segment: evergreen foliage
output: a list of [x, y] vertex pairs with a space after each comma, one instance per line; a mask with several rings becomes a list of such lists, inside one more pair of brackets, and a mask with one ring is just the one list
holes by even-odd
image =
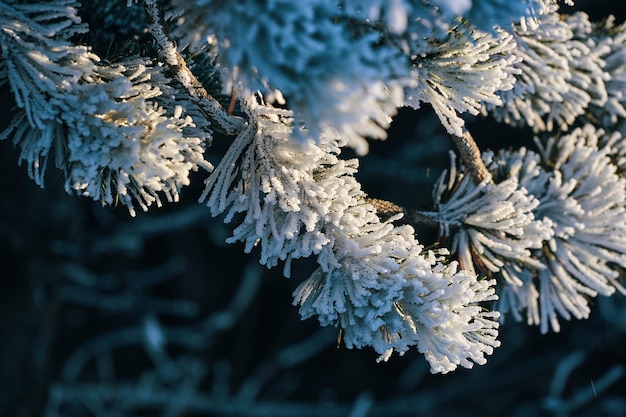
[[[626, 263], [626, 123], [626, 27], [610, 19], [593, 23], [585, 13], [561, 14], [563, 3], [555, 0], [459, 1], [429, 0], [244, 0], [147, 0], [81, 5], [71, 0], [0, 0], [0, 87], [9, 90], [14, 101], [9, 123], [0, 138], [13, 141], [30, 177], [41, 187], [52, 164], [61, 171], [65, 190], [110, 205], [123, 204], [134, 217], [136, 209], [177, 201], [192, 172], [203, 170], [207, 182], [199, 199], [213, 217], [221, 215], [233, 228], [227, 242], [243, 242], [246, 253], [260, 247], [260, 263], [270, 268], [282, 264], [285, 276], [292, 276], [292, 260], [313, 257], [318, 265], [308, 277], [300, 277], [293, 296], [303, 318], [316, 317], [322, 326], [338, 327], [347, 348], [372, 346], [382, 360], [414, 348], [425, 356], [434, 374], [483, 363], [498, 345], [498, 328], [505, 313], [541, 329], [559, 331], [561, 320], [588, 318], [591, 298], [626, 292], [621, 280]], [[367, 196], [357, 179], [359, 159], [343, 159], [342, 153], [367, 154], [369, 140], [383, 139], [399, 107], [430, 107], [457, 145], [462, 161], [453, 156], [451, 166], [434, 185], [429, 209], [405, 208]], [[481, 114], [534, 132], [537, 147], [479, 152], [468, 131], [467, 120]], [[437, 229], [439, 249], [428, 249], [416, 231], [425, 224]], [[215, 139], [230, 144], [217, 163], [209, 163], [206, 153]], [[102, 23], [85, 18], [95, 11], [108, 17]]]

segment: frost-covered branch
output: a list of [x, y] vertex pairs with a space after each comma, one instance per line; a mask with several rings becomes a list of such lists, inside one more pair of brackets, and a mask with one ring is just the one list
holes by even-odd
[[232, 115], [222, 108], [219, 102], [207, 93], [206, 89], [202, 85], [188, 67], [173, 41], [170, 40], [166, 31], [163, 20], [163, 14], [157, 0], [144, 0], [148, 18], [150, 23], [149, 29], [160, 48], [166, 63], [179, 83], [184, 87], [192, 101], [213, 121], [227, 134], [235, 134], [241, 129], [244, 122], [241, 118]]
[[115, 205], [118, 201], [127, 206], [133, 215], [135, 202], [145, 211], [153, 203], [161, 205], [159, 193], [165, 194], [168, 201], [178, 201], [180, 187], [189, 184], [189, 173], [201, 167], [211, 169], [203, 157], [206, 134], [199, 138], [189, 131], [195, 126], [190, 116], [183, 116], [183, 107], [163, 108], [157, 101], [167, 86], [159, 86], [157, 80], [163, 80], [161, 70], [146, 59], [126, 56], [125, 61], [117, 63], [104, 62], [86, 47], [73, 45], [71, 36], [86, 30], [77, 14], [75, 2], [59, 0], [45, 5], [21, 5], [11, 1], [1, 3], [2, 16], [7, 24], [0, 37], [0, 42], [8, 79], [18, 109], [0, 139], [11, 138], [21, 149], [20, 161], [27, 161], [29, 174], [39, 185], [43, 185], [49, 157], [53, 157], [56, 166], [63, 171], [66, 191], [90, 197], [105, 204]]
[[603, 132], [587, 126], [558, 138], [552, 137], [542, 149], [542, 155], [523, 149], [515, 152], [503, 151], [496, 155], [485, 153], [483, 157], [494, 177], [494, 184], [471, 182], [463, 172], [457, 173], [454, 160], [450, 172], [441, 176], [435, 191], [436, 211], [423, 214], [439, 222], [442, 236], [452, 236], [452, 248], [465, 268], [500, 278], [502, 283], [498, 310], [512, 312], [520, 320], [520, 310], [527, 310], [527, 323], [540, 325], [543, 333], [550, 327], [559, 331], [558, 316], [584, 318], [589, 314], [588, 298], [598, 295], [611, 295], [616, 289], [623, 292], [618, 266], [623, 268], [626, 254], [622, 229], [624, 224], [626, 185], [609, 157], [617, 152], [606, 143], [615, 143], [616, 136], [606, 141]]
[[491, 281], [479, 281], [471, 274], [457, 270], [456, 264], [442, 265], [435, 255], [427, 253], [415, 239], [413, 229], [408, 226], [397, 227], [380, 221], [373, 206], [366, 201], [353, 176], [357, 164], [353, 161], [346, 162], [337, 158], [339, 143], [331, 138], [322, 138], [319, 145], [313, 143], [301, 144], [290, 141], [290, 113], [257, 102], [253, 95], [243, 104], [251, 124], [239, 136], [209, 180], [203, 197], [215, 215], [226, 211], [226, 221], [231, 221], [238, 212], [246, 213], [230, 241], [244, 240], [247, 251], [260, 244], [262, 263], [272, 267], [280, 260], [286, 261], [284, 274], [289, 275], [291, 260], [316, 254], [319, 267], [293, 294], [303, 317], [318, 316], [322, 325], [333, 325], [343, 329], [343, 339], [348, 347], [372, 346], [386, 360], [394, 350], [403, 353], [413, 344], [427, 357], [434, 372], [449, 372], [459, 365], [471, 368], [472, 362], [484, 363], [484, 358], [496, 345], [497, 313], [483, 311], [479, 304], [493, 299]]
[[[228, 243], [241, 242], [246, 253], [258, 250], [259, 262], [269, 268], [281, 265], [285, 276], [295, 275], [291, 264], [305, 257], [317, 262], [294, 287], [294, 302], [303, 318], [316, 317], [323, 326], [337, 327], [347, 348], [373, 347], [381, 360], [415, 349], [424, 355], [434, 373], [483, 363], [497, 345], [500, 311], [539, 326], [542, 332], [559, 329], [559, 319], [588, 318], [591, 297], [625, 291], [621, 277], [626, 266], [626, 52], [626, 27], [610, 19], [595, 24], [582, 11], [565, 15], [556, 0], [477, 1], [423, 0], [316, 0], [302, 1], [146, 0], [134, 10], [142, 16], [120, 36], [108, 35], [106, 26], [73, 0], [28, 1], [0, 0], [0, 89], [14, 101], [0, 138], [14, 142], [29, 174], [40, 186], [53, 163], [61, 173], [64, 190], [113, 206], [122, 203], [134, 217], [136, 209], [180, 201], [182, 188], [192, 184], [192, 173], [203, 167], [206, 178], [199, 199], [208, 215], [221, 217], [233, 227]], [[345, 148], [360, 158], [369, 152], [369, 139], [385, 139], [401, 106], [430, 112], [442, 131], [452, 136], [460, 156], [437, 180], [431, 195], [413, 184], [405, 190], [407, 204], [383, 200], [360, 183], [359, 158], [341, 159]], [[536, 135], [536, 152], [504, 137], [494, 151], [481, 151], [470, 134], [472, 117], [481, 113], [510, 126], [527, 127]], [[91, 249], [101, 254], [132, 233], [128, 245], [168, 228], [185, 227], [205, 218], [201, 211], [189, 211], [185, 218], [165, 215], [115, 232]], [[133, 294], [93, 297], [73, 284], [59, 291], [65, 298], [112, 311], [133, 304]], [[422, 160], [413, 170], [444, 169], [429, 158], [438, 135], [420, 129], [407, 133], [422, 141]], [[231, 315], [217, 316], [204, 330], [230, 325], [242, 312], [235, 309]], [[157, 48], [116, 48], [120, 43], [142, 41], [151, 36]], [[211, 154], [205, 154], [215, 133], [230, 136]], [[422, 234], [417, 224], [437, 227], [437, 238]], [[64, 273], [86, 279], [83, 271], [66, 263]], [[118, 26], [128, 17], [112, 15], [113, 6], [103, 8]], [[186, 304], [167, 307], [185, 316]], [[241, 294], [245, 305], [256, 286]]]

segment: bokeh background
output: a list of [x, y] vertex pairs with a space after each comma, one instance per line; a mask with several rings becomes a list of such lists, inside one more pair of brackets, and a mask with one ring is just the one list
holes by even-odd
[[[18, 152], [9, 141], [0, 142], [0, 416], [32, 417], [121, 416], [351, 416], [507, 416], [516, 417], [559, 416], [626, 417], [626, 300], [622, 296], [594, 299], [591, 319], [563, 323], [561, 333], [540, 335], [538, 329], [509, 319], [501, 328], [502, 345], [485, 365], [444, 375], [431, 375], [424, 357], [414, 351], [378, 364], [374, 350], [350, 350], [337, 345], [337, 329], [320, 327], [314, 319], [301, 321], [296, 307], [291, 304], [293, 290], [314, 268], [312, 261], [296, 261], [291, 279], [283, 279], [280, 268], [268, 270], [258, 265], [258, 253], [244, 254], [241, 246], [223, 243], [231, 229], [197, 202], [206, 174], [198, 173], [177, 204], [168, 204], [131, 218], [124, 207], [111, 208], [64, 193], [59, 173], [50, 169], [45, 189], [37, 187], [17, 164]], [[370, 154], [361, 160], [360, 179], [369, 195], [415, 208], [424, 208], [429, 204], [432, 185], [449, 161], [448, 152], [453, 146], [428, 108], [418, 111], [402, 109], [391, 128], [388, 141], [372, 143]], [[470, 129], [482, 148], [532, 146], [532, 132], [496, 124], [486, 118], [470, 122]], [[576, 5], [597, 20], [611, 13], [623, 22], [626, 13], [620, 1], [578, 1]], [[5, 125], [12, 98], [5, 90], [1, 96], [0, 125]], [[208, 152], [216, 161], [225, 144], [217, 143]], [[428, 241], [430, 230], [420, 230], [420, 240]]]

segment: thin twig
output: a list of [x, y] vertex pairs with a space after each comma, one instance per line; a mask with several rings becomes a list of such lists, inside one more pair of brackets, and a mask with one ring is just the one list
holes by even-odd
[[399, 206], [394, 203], [389, 201], [376, 198], [370, 198], [366, 198], [366, 202], [370, 204], [375, 207], [376, 213], [380, 216], [391, 216], [400, 213], [404, 213], [405, 209]]
[[145, 7], [149, 24], [150, 31], [160, 48], [166, 63], [176, 78], [187, 92], [192, 102], [197, 105], [206, 116], [215, 123], [227, 134], [236, 134], [243, 128], [245, 120], [240, 117], [234, 116], [223, 109], [217, 100], [209, 94], [188, 67], [185, 61], [179, 52], [175, 44], [169, 37], [165, 28], [162, 13], [157, 3], [157, 0], [145, 0]]
[[229, 106], [227, 112], [230, 115], [232, 115], [235, 109], [236, 104], [237, 100], [237, 92], [234, 90], [233, 90], [230, 101]]
[[[390, 201], [376, 198], [368, 198], [364, 199], [375, 208], [377, 215], [383, 218], [388, 218], [394, 215], [401, 213], [404, 215], [404, 219], [412, 224], [422, 224], [435, 227], [439, 227], [439, 223], [436, 218], [436, 213], [424, 212], [400, 206]], [[432, 218], [429, 214], [433, 214]]]
[[420, 224], [428, 226], [435, 227], [439, 228], [441, 224], [439, 220], [439, 212], [427, 212], [410, 209], [407, 212], [407, 219], [413, 224]]
[[463, 160], [464, 164], [469, 171], [475, 183], [480, 183], [486, 180], [488, 181], [492, 181], [491, 175], [481, 158], [481, 152], [469, 131], [464, 128], [463, 136], [457, 136], [453, 135], [452, 138]]

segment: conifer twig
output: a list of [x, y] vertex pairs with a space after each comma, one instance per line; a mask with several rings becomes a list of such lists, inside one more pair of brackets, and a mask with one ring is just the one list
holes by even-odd
[[235, 109], [235, 107], [237, 99], [237, 93], [234, 89], [232, 93], [231, 92], [231, 97], [229, 105], [227, 112], [230, 115], [232, 115]]
[[161, 50], [166, 63], [175, 77], [185, 89], [189, 95], [190, 99], [215, 123], [227, 134], [236, 134], [241, 130], [244, 124], [244, 119], [230, 114], [225, 110], [215, 98], [210, 95], [191, 71], [172, 40], [168, 36], [163, 20], [163, 16], [156, 0], [145, 0], [145, 7], [149, 24], [149, 28], [151, 33]]
[[438, 227], [440, 223], [433, 217], [431, 217], [417, 210], [404, 207], [397, 205], [391, 201], [366, 197], [366, 202], [374, 206], [376, 212], [379, 217], [389, 217], [402, 212], [410, 224], [423, 224], [431, 226]]
[[389, 216], [394, 215], [400, 213], [405, 213], [406, 211], [404, 208], [399, 206], [394, 203], [389, 201], [376, 198], [370, 198], [366, 198], [366, 202], [374, 206], [375, 210], [378, 215]]
[[491, 175], [489, 171], [482, 160], [480, 150], [477, 145], [472, 136], [467, 129], [463, 129], [463, 136], [452, 135], [452, 138], [458, 150], [466, 168], [468, 169], [475, 183], [480, 183], [485, 180], [492, 181]]

